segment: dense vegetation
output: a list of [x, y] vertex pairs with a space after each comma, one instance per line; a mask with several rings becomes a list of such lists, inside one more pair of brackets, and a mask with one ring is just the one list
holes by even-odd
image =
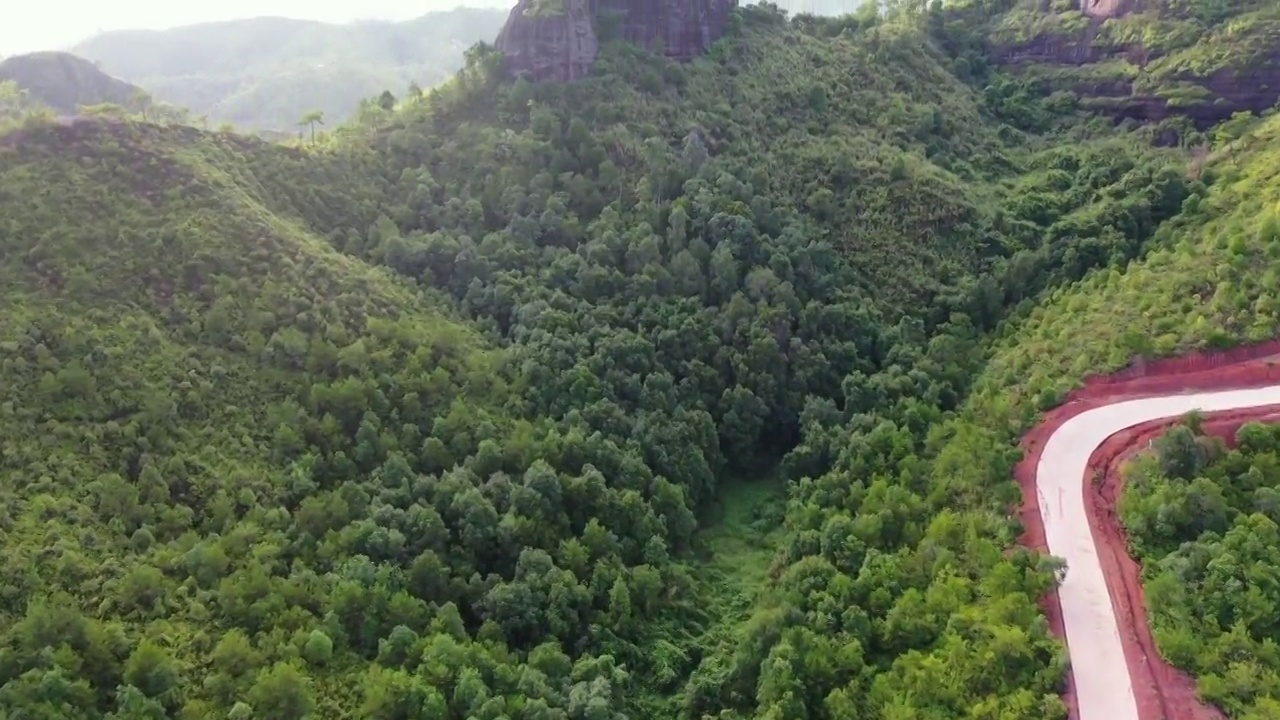
[[364, 22], [342, 25], [269, 17], [194, 25], [163, 31], [119, 31], [100, 34], [74, 47], [74, 52], [98, 63], [104, 70], [142, 86], [159, 100], [189, 109], [197, 116], [205, 116], [215, 125], [226, 121], [250, 130], [292, 131], [306, 112], [321, 111], [331, 124], [352, 117], [361, 101], [387, 90], [400, 97], [411, 87], [431, 87], [450, 77], [463, 63], [464, 51], [477, 41], [493, 41], [507, 14], [501, 7], [488, 8], [462, 8], [428, 13], [409, 22]]
[[[499, 56], [478, 45], [454, 81], [394, 108], [368, 104], [359, 122], [297, 147], [121, 118], [58, 126], [29, 122], [0, 142], [0, 387], [0, 530], [7, 543], [0, 606], [0, 709], [29, 718], [784, 718], [1061, 719], [1064, 655], [1036, 606], [1060, 567], [1013, 545], [1018, 529], [1008, 518], [1015, 432], [1087, 370], [1128, 359], [1127, 326], [1182, 311], [1176, 294], [1100, 333], [1084, 310], [1163, 257], [1192, 257], [1206, 225], [1246, 218], [1253, 196], [1231, 174], [1234, 134], [1205, 137], [1181, 125], [1117, 129], [986, 65], [977, 7], [920, 14], [902, 2], [890, 14], [789, 21], [772, 6], [744, 9], [708, 57], [675, 66], [624, 44], [608, 44], [592, 77], [564, 87], [504, 81]], [[1152, 145], [1173, 132], [1188, 146], [1222, 145], [1197, 178], [1187, 174], [1187, 151]], [[1215, 338], [1196, 330], [1150, 349], [1166, 351]], [[1186, 260], [1186, 278], [1219, 272], [1214, 262]]]
[[[959, 414], [957, 436], [972, 432], [968, 441], [952, 440], [941, 453], [959, 463], [973, 461], [1029, 425], [1037, 408], [1052, 405], [1087, 374], [1118, 369], [1136, 355], [1159, 356], [1194, 347], [1218, 347], [1275, 337], [1278, 323], [1273, 303], [1280, 178], [1276, 168], [1280, 122], [1273, 116], [1261, 122], [1240, 118], [1217, 129], [1212, 155], [1192, 162], [1191, 171], [1199, 176], [1179, 215], [1159, 227], [1144, 258], [1096, 273], [1071, 287], [1051, 293], [1022, 319], [995, 333], [991, 359], [974, 381], [972, 394]], [[1169, 580], [1161, 579], [1164, 555], [1178, 549], [1174, 539], [1205, 540], [1195, 529], [1200, 520], [1221, 525], [1219, 519], [1265, 511], [1265, 490], [1246, 498], [1239, 488], [1264, 488], [1251, 464], [1267, 473], [1265, 430], [1253, 428], [1248, 436], [1259, 452], [1244, 461], [1239, 454], [1209, 475], [1202, 462], [1220, 452], [1205, 442], [1188, 480], [1166, 479], [1151, 464], [1137, 467], [1121, 515], [1136, 539], [1133, 550], [1148, 564], [1147, 591], [1158, 643], [1166, 657], [1200, 675], [1202, 693], [1235, 717], [1262, 718], [1275, 714], [1272, 643], [1265, 639], [1253, 644], [1228, 615], [1218, 627], [1196, 621], [1189, 602], [1217, 602], [1219, 610], [1274, 600], [1274, 591], [1252, 592], [1245, 581], [1194, 601], [1168, 592]], [[1265, 538], [1265, 519], [1251, 518], [1249, 535]], [[1168, 567], [1189, 583], [1193, 572], [1170, 558]], [[1244, 564], [1254, 551], [1232, 546], [1232, 561]], [[1215, 482], [1230, 499], [1232, 512], [1212, 486]]]
[[1174, 664], [1196, 674], [1202, 695], [1227, 711], [1231, 717], [1267, 718], [1280, 711], [1280, 658], [1276, 654], [1277, 581], [1274, 560], [1280, 544], [1280, 429], [1273, 425], [1247, 424], [1238, 430], [1233, 449], [1227, 450], [1220, 439], [1201, 436], [1199, 419], [1193, 416], [1155, 441], [1152, 451], [1126, 467], [1126, 485], [1119, 509], [1135, 555], [1141, 561], [1153, 631], [1162, 654]]
[[0, 81], [0, 132], [4, 132], [22, 124], [30, 117], [37, 116], [41, 119], [47, 119], [51, 111], [45, 106], [35, 101], [12, 81]]
[[[1280, 175], [1275, 164], [1280, 148], [1280, 118], [1273, 117], [1239, 127], [1238, 134], [1220, 132], [1213, 155], [1193, 161], [1191, 171], [1200, 173], [1183, 204], [1183, 212], [1157, 230], [1153, 249], [1141, 260], [1093, 274], [1068, 292], [1055, 293], [1029, 312], [1027, 318], [995, 339], [996, 351], [978, 384], [992, 389], [1018, 385], [1020, 395], [1043, 396], [1048, 403], [1062, 395], [1086, 374], [1120, 368], [1136, 355], [1164, 356], [1188, 347], [1220, 346], [1275, 337], [1278, 320], [1274, 280], [1280, 269], [1275, 240], [1280, 232]], [[1055, 351], [1069, 346], [1073, 352]]]

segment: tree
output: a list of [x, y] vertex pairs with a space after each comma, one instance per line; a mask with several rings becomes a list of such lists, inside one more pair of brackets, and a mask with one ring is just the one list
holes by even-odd
[[682, 159], [688, 168], [696, 173], [709, 158], [709, 154], [703, 142], [701, 128], [694, 128], [685, 136], [682, 153]]
[[0, 119], [17, 118], [26, 105], [27, 91], [18, 87], [12, 80], [0, 81]]
[[105, 720], [167, 720], [169, 716], [162, 704], [156, 700], [148, 697], [140, 689], [130, 686], [121, 686], [116, 693], [116, 712], [107, 715]]
[[97, 715], [94, 711], [94, 692], [87, 682], [79, 678], [69, 677], [67, 672], [56, 666], [49, 670], [30, 670], [4, 684], [0, 689], [0, 712], [8, 711], [8, 717], [22, 717], [34, 720], [89, 720]]
[[316, 629], [310, 633], [302, 649], [302, 655], [309, 664], [317, 666], [322, 666], [328, 663], [333, 654], [333, 641], [323, 631]]
[[278, 662], [273, 666], [260, 672], [246, 699], [259, 716], [282, 720], [300, 720], [308, 715], [314, 707], [314, 702], [310, 680], [294, 666], [283, 662]]
[[178, 686], [180, 678], [175, 661], [161, 648], [149, 639], [144, 638], [133, 652], [125, 666], [123, 677], [126, 683], [136, 688], [149, 698], [165, 701]]
[[622, 575], [618, 575], [609, 593], [609, 614], [613, 631], [620, 633], [625, 633], [632, 622], [632, 611], [630, 591]]
[[1177, 425], [1152, 443], [1163, 473], [1171, 479], [1192, 480], [1202, 467], [1205, 459], [1205, 453], [1192, 429], [1186, 425]]
[[320, 110], [314, 110], [305, 114], [298, 123], [299, 126], [310, 126], [311, 141], [315, 142], [315, 125], [324, 125], [324, 112]]
[[149, 94], [140, 88], [138, 88], [130, 95], [128, 106], [142, 117], [144, 122], [149, 120], [148, 114], [152, 105], [152, 100]]

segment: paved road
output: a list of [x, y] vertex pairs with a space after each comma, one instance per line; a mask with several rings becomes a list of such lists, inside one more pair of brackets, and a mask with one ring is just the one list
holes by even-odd
[[1094, 449], [1113, 433], [1149, 420], [1178, 416], [1197, 409], [1208, 412], [1280, 403], [1280, 385], [1258, 389], [1209, 392], [1126, 401], [1087, 411], [1065, 422], [1048, 440], [1037, 468], [1036, 487], [1050, 554], [1066, 559], [1068, 573], [1058, 591], [1064, 617], [1065, 632], [1078, 701], [1079, 720], [1140, 720], [1116, 621], [1085, 510], [1084, 485], [1087, 462]]

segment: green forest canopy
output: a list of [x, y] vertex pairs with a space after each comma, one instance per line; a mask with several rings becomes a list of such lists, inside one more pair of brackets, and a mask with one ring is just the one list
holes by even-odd
[[[1243, 142], [1180, 125], [1117, 128], [986, 63], [981, 47], [990, 18], [977, 8], [792, 21], [770, 6], [737, 11], [726, 39], [690, 65], [672, 65], [628, 45], [607, 45], [594, 75], [570, 86], [504, 81], [499, 56], [478, 45], [460, 74], [441, 88], [296, 146], [124, 119], [23, 125], [0, 146], [0, 267], [0, 386], [0, 529], [7, 542], [0, 599], [0, 708], [32, 718], [925, 718], [1061, 719], [1065, 656], [1037, 605], [1061, 567], [1014, 544], [1016, 434], [1085, 373], [1122, 365], [1131, 355], [1255, 337], [1275, 328], [1265, 293], [1270, 221], [1253, 210], [1277, 197], [1250, 153], [1275, 151], [1271, 120]], [[1229, 283], [1215, 312], [1230, 317], [1139, 347], [1139, 322], [1172, 327], [1205, 308], [1161, 287], [1171, 263], [1180, 282]], [[1134, 314], [1100, 332], [1091, 311], [1108, 303]], [[1189, 146], [1218, 148], [1191, 174]], [[1174, 131], [1184, 147], [1154, 145]]]
[[1274, 557], [1280, 544], [1280, 464], [1277, 457], [1280, 440], [1276, 427], [1254, 423], [1240, 428], [1229, 451], [1220, 439], [1203, 436], [1198, 418], [1193, 416], [1155, 441], [1152, 452], [1127, 469], [1125, 490], [1118, 508], [1136, 557], [1141, 561], [1153, 631], [1163, 656], [1198, 676], [1201, 694], [1236, 717], [1263, 718], [1280, 710], [1280, 672], [1272, 648], [1277, 637]]

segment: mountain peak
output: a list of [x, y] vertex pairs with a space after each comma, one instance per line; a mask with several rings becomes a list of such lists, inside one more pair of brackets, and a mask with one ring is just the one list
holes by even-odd
[[107, 103], [126, 105], [145, 94], [140, 88], [103, 72], [96, 64], [79, 56], [65, 52], [45, 51], [9, 57], [0, 62], [0, 81], [12, 81], [20, 88], [27, 90], [31, 97], [62, 114], [75, 114], [80, 106]]
[[738, 4], [736, 0], [520, 0], [512, 11], [496, 42], [497, 48], [505, 54], [511, 74], [528, 75], [536, 80], [570, 81], [585, 75], [593, 64], [601, 42], [613, 39], [625, 39], [676, 60], [687, 61], [702, 53], [723, 34], [730, 13]]

